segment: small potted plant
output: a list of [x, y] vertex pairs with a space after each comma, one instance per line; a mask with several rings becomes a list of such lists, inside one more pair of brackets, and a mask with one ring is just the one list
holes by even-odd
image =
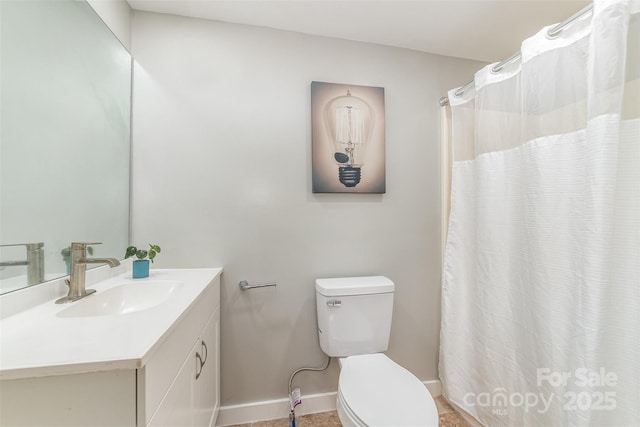
[[133, 262], [132, 278], [145, 278], [149, 276], [149, 261], [153, 262], [157, 254], [161, 252], [161, 248], [157, 245], [149, 244], [150, 248], [149, 250], [139, 249], [134, 246], [129, 246], [126, 250], [125, 259], [135, 255], [138, 259]]

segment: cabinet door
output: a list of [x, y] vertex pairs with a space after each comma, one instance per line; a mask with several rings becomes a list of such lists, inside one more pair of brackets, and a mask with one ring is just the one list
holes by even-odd
[[201, 344], [199, 339], [192, 349], [189, 357], [186, 359], [157, 410], [147, 425], [149, 427], [171, 427], [182, 426], [186, 427], [191, 426], [193, 422], [192, 403], [192, 388], [195, 369], [195, 354]]
[[199, 353], [203, 362], [201, 366], [196, 366], [196, 373], [193, 378], [194, 427], [209, 427], [214, 425], [220, 403], [219, 386], [219, 307], [209, 320], [201, 336]]

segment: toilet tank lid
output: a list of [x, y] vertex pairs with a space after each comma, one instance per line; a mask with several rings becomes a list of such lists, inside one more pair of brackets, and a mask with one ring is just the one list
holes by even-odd
[[327, 296], [338, 296], [361, 295], [386, 293], [390, 293], [394, 292], [394, 284], [389, 278], [382, 276], [369, 276], [365, 277], [326, 278], [322, 279], [316, 279], [315, 284], [316, 291], [322, 295]]

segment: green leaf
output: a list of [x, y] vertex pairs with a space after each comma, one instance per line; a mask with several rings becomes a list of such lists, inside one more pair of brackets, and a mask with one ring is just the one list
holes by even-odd
[[145, 250], [138, 250], [136, 253], [136, 257], [141, 260], [145, 259], [147, 256], [148, 252]]
[[63, 249], [62, 249], [60, 253], [61, 253], [63, 261], [64, 262], [68, 262], [70, 261], [71, 253], [71, 247], [67, 247]]
[[134, 255], [136, 255], [137, 249], [135, 246], [130, 246], [126, 249], [125, 258], [125, 259], [130, 257]]
[[153, 264], [153, 262], [156, 255], [161, 252], [161, 249], [159, 245], [149, 244], [150, 248], [149, 253], [149, 258]]

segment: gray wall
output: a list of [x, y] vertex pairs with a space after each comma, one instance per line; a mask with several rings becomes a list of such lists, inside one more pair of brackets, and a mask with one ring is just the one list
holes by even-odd
[[[168, 15], [134, 12], [132, 38], [134, 59], [133, 190], [133, 244], [159, 243], [163, 248], [155, 267], [224, 267], [222, 286], [222, 405], [285, 397], [289, 373], [301, 366], [320, 366], [325, 359], [317, 341], [314, 278], [377, 274], [389, 276], [397, 285], [389, 356], [424, 380], [437, 378], [440, 299], [439, 122], [438, 98], [450, 88], [467, 82], [481, 63], [383, 46]], [[311, 194], [310, 82], [314, 80], [385, 87], [387, 192], [383, 195]], [[305, 394], [337, 390], [337, 369], [334, 363], [328, 373], [303, 373], [296, 382]], [[278, 281], [278, 287], [240, 293], [237, 284], [242, 278], [251, 282]]]

